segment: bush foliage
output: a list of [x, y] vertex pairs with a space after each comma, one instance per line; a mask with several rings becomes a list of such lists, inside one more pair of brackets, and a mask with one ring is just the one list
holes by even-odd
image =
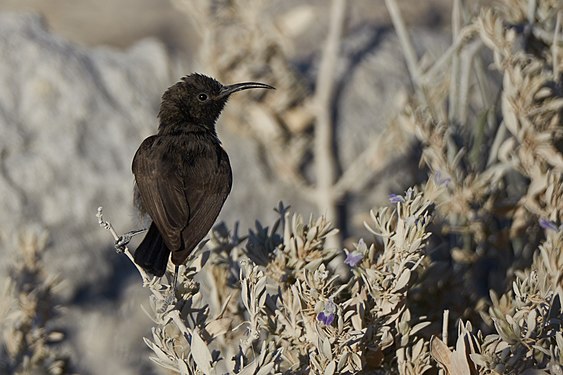
[[[421, 146], [420, 169], [429, 176], [426, 181], [390, 196], [388, 205], [371, 210], [365, 225], [370, 234], [352, 241], [350, 248], [344, 249], [327, 240], [338, 232], [324, 216], [305, 219], [279, 203], [277, 221], [267, 226], [259, 223], [244, 236], [221, 223], [213, 229], [209, 242], [199, 248], [181, 271], [176, 289], [171, 287], [172, 273], [160, 280], [150, 278], [141, 271], [145, 286], [151, 290], [148, 312], [155, 322], [150, 337], [145, 340], [157, 365], [174, 373], [189, 374], [356, 374], [563, 374], [563, 253], [563, 84], [562, 12], [557, 0], [504, 0], [482, 9], [474, 16], [463, 10], [460, 1], [454, 1], [454, 33], [451, 47], [436, 61], [413, 61], [412, 47], [398, 14], [393, 15], [415, 89], [389, 127], [406, 134]], [[44, 359], [59, 369], [63, 364], [49, 351]], [[8, 345], [2, 355], [19, 356], [17, 348]]]

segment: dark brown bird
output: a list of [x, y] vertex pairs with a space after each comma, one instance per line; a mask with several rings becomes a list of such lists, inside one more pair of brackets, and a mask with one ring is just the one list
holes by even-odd
[[247, 82], [224, 86], [214, 79], [200, 74], [191, 74], [167, 89], [163, 95], [160, 109], [158, 133], [144, 140], [134, 156], [132, 167], [136, 182], [135, 195], [135, 205], [144, 213], [148, 214], [152, 221], [147, 233], [134, 254], [135, 262], [153, 275], [162, 276], [165, 272], [170, 253], [176, 268], [183, 264], [193, 250], [209, 231], [217, 217], [231, 189], [232, 174], [228, 156], [222, 147], [215, 130], [215, 124], [230, 95], [238, 91], [255, 88], [274, 89], [263, 83]]

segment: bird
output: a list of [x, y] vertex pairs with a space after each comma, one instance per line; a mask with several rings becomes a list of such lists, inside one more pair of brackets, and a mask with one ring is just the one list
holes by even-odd
[[136, 152], [131, 165], [135, 180], [134, 203], [141, 213], [150, 217], [151, 221], [149, 228], [134, 254], [135, 263], [154, 276], [163, 277], [170, 257], [175, 267], [174, 281], [177, 277], [179, 266], [183, 264], [211, 228], [220, 212], [232, 186], [232, 171], [228, 155], [223, 148], [216, 131], [216, 123], [230, 96], [239, 91], [251, 89], [275, 89], [270, 85], [257, 82], [245, 82], [228, 85], [223, 85], [215, 79], [199, 73], [193, 73], [182, 78], [163, 93], [158, 115], [159, 123], [157, 133], [145, 139]]

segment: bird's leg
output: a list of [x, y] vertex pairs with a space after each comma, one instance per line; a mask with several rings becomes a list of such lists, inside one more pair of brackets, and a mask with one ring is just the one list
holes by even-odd
[[124, 251], [125, 248], [133, 237], [138, 234], [145, 232], [148, 229], [144, 228], [143, 229], [139, 229], [130, 231], [118, 237], [119, 238], [115, 241], [115, 245], [116, 251], [120, 253]]
[[177, 283], [179, 271], [179, 266], [175, 264], [175, 270], [172, 283], [170, 288], [170, 292], [166, 298], [165, 299], [164, 304], [165, 306], [174, 304], [177, 300], [176, 294], [177, 290]]
[[179, 269], [179, 265], [175, 265], [175, 269], [173, 281], [173, 286], [174, 294], [176, 294], [177, 289], [177, 285]]

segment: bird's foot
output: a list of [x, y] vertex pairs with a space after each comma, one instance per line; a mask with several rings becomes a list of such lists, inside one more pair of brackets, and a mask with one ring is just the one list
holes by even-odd
[[116, 240], [114, 245], [116, 250], [118, 253], [122, 253], [125, 249], [125, 248], [129, 243], [134, 236], [141, 233], [146, 231], [148, 229], [140, 229], [136, 230], [133, 230], [126, 233], [122, 235]]
[[177, 300], [176, 296], [174, 292], [172, 292], [166, 296], [164, 304], [166, 306], [173, 306], [176, 304]]

